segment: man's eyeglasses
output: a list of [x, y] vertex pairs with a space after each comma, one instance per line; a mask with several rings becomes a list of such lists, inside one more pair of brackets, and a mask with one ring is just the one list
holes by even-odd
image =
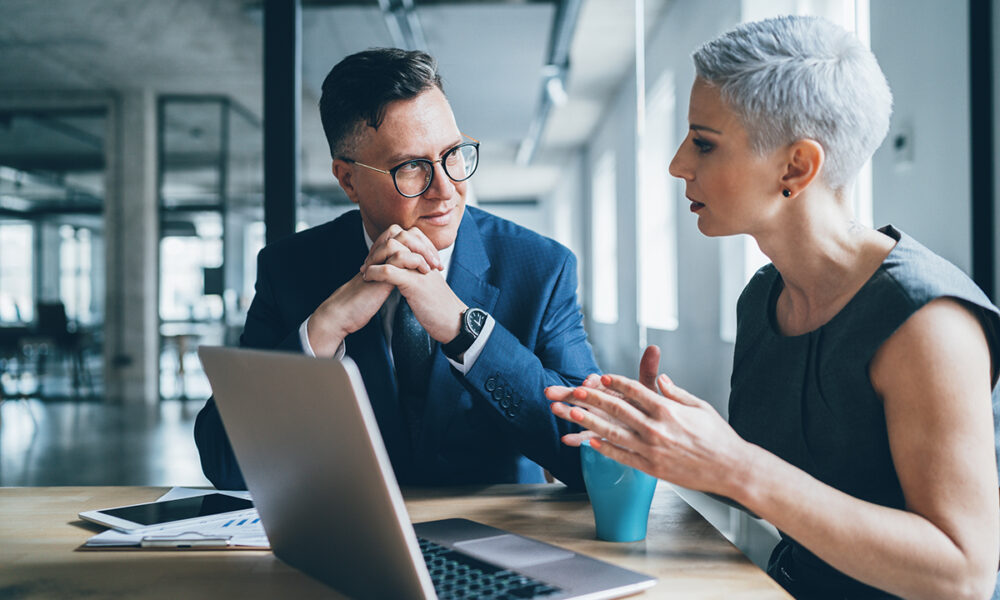
[[377, 172], [390, 175], [399, 194], [408, 198], [420, 196], [428, 189], [433, 181], [435, 163], [441, 163], [446, 175], [455, 182], [465, 181], [473, 175], [478, 166], [480, 142], [469, 136], [465, 136], [474, 141], [460, 144], [448, 150], [440, 159], [432, 160], [423, 158], [411, 159], [388, 170], [380, 169], [345, 157], [341, 159]]

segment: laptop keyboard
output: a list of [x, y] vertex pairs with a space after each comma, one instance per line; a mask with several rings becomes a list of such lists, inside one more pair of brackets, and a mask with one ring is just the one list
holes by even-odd
[[421, 550], [437, 594], [440, 600], [488, 600], [512, 600], [542, 597], [561, 591], [560, 589], [523, 575], [479, 560], [422, 538], [418, 538]]

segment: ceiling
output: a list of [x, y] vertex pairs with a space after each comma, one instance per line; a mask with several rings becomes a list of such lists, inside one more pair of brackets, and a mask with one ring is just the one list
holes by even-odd
[[[562, 165], [591, 135], [606, 103], [631, 73], [634, 33], [633, 3], [626, 0], [583, 0], [570, 47], [565, 103], [550, 110], [534, 159], [526, 166], [515, 164], [515, 154], [540, 110], [543, 77], [557, 5], [554, 1], [526, 0], [467, 1], [415, 0], [416, 14], [429, 52], [438, 59], [445, 87], [462, 130], [483, 141], [481, 166], [473, 183], [480, 202], [537, 199], [557, 184]], [[54, 92], [72, 95], [81, 91], [151, 90], [159, 94], [209, 94], [229, 97], [258, 118], [262, 113], [262, 37], [260, 4], [239, 0], [0, 0], [0, 95], [11, 92]], [[303, 1], [302, 72], [302, 186], [309, 193], [332, 198], [340, 192], [329, 170], [329, 154], [316, 109], [321, 84], [329, 68], [346, 55], [369, 47], [396, 45], [377, 1]], [[16, 130], [0, 118], [0, 165], [19, 155], [23, 163], [45, 171], [46, 156], [67, 158], [67, 152], [90, 153], [93, 164], [93, 142], [86, 136], [103, 130], [85, 117], [64, 115], [66, 122], [44, 123], [44, 114], [35, 122], [18, 121]], [[668, 0], [645, 0], [646, 24], [653, 24]], [[209, 125], [170, 118], [171, 126], [206, 136]], [[67, 133], [78, 126], [83, 136]], [[60, 127], [66, 140], [58, 141]]]

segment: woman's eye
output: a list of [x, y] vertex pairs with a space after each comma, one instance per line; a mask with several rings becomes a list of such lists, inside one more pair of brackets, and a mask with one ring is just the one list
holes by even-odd
[[715, 147], [712, 143], [700, 138], [692, 138], [692, 141], [700, 153], [706, 153], [711, 151]]

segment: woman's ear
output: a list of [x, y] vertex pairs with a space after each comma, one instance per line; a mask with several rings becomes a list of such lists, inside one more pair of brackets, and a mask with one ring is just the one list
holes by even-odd
[[348, 197], [353, 203], [358, 204], [358, 191], [353, 182], [353, 178], [354, 170], [353, 165], [341, 159], [333, 159], [331, 169], [332, 173]]
[[787, 160], [781, 182], [783, 190], [787, 190], [786, 197], [793, 197], [798, 195], [814, 181], [821, 171], [825, 163], [825, 152], [821, 144], [815, 140], [806, 138], [798, 140], [789, 146], [786, 156]]

